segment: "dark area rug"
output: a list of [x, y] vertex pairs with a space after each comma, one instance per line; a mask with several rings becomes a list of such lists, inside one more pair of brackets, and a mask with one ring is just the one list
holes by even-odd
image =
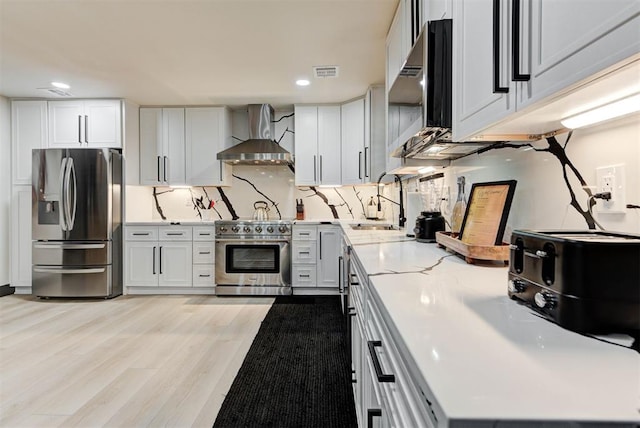
[[351, 373], [347, 335], [346, 322], [342, 315], [338, 296], [307, 297], [297, 296], [283, 296], [277, 298], [267, 314], [229, 391], [214, 424], [214, 428], [267, 427], [357, 427], [351, 382]]

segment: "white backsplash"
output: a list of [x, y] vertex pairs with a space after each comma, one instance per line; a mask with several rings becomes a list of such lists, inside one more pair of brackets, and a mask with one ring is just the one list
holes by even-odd
[[[192, 201], [192, 197], [197, 198], [204, 196], [204, 201], [213, 200], [215, 210], [208, 210], [211, 220], [234, 218], [232, 212], [223, 200], [221, 192], [228, 198], [231, 208], [240, 219], [250, 219], [254, 211], [254, 202], [264, 199], [269, 205], [269, 219], [293, 219], [296, 215], [296, 199], [302, 199], [305, 207], [305, 220], [323, 220], [335, 218], [334, 211], [340, 219], [361, 220], [365, 218], [364, 207], [373, 195], [376, 201], [376, 185], [344, 186], [337, 188], [315, 187], [295, 187], [294, 182], [294, 175], [286, 166], [233, 166], [234, 177], [231, 187], [210, 187], [176, 188], [160, 187], [156, 188], [158, 202], [167, 221], [196, 221], [200, 219]], [[161, 221], [162, 219], [156, 207], [153, 195], [153, 187], [127, 186], [127, 221]], [[391, 213], [390, 202], [383, 201], [383, 211]], [[397, 194], [387, 195], [390, 199], [398, 200]], [[321, 195], [327, 198], [326, 203]]]
[[[436, 185], [450, 191], [449, 202], [443, 202], [442, 211], [448, 219], [457, 195], [457, 176], [466, 176], [465, 194], [468, 199], [472, 183], [517, 179], [517, 184], [509, 216], [505, 236], [507, 240], [513, 229], [588, 229], [586, 218], [570, 205], [571, 198], [570, 189], [563, 177], [562, 163], [553, 154], [526, 147], [521, 149], [507, 148], [491, 150], [479, 155], [472, 155], [453, 162], [453, 166], [443, 169], [444, 177], [436, 180]], [[640, 122], [637, 115], [603, 125], [575, 130], [565, 150], [567, 157], [589, 186], [596, 186], [596, 167], [625, 164], [625, 191], [627, 204], [640, 204]], [[607, 230], [640, 234], [640, 209], [627, 209], [624, 214], [600, 213], [594, 206], [594, 218]], [[567, 167], [567, 177], [581, 209], [586, 210], [588, 197], [572, 171]], [[531, 145], [539, 150], [548, 147], [545, 139]], [[411, 179], [406, 186], [416, 191], [418, 179]], [[557, 139], [563, 146], [568, 134], [557, 135]]]

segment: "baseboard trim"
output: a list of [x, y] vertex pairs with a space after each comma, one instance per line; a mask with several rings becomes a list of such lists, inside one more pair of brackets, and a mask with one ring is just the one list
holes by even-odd
[[8, 284], [0, 286], [0, 297], [13, 294], [15, 293], [15, 287], [12, 287]]

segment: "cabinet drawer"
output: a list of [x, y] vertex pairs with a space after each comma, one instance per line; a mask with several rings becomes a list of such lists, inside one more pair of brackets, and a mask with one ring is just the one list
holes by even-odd
[[193, 257], [192, 259], [194, 264], [209, 264], [214, 263], [214, 259], [215, 255], [214, 253], [215, 249], [215, 242], [194, 242], [193, 247]]
[[193, 241], [214, 241], [215, 237], [215, 226], [193, 226]]
[[188, 226], [164, 226], [159, 228], [159, 240], [168, 241], [192, 241], [192, 228]]
[[306, 241], [299, 242], [293, 241], [292, 246], [292, 263], [316, 264], [316, 242], [314, 241], [304, 242]]
[[294, 265], [292, 267], [292, 285], [302, 287], [312, 287], [316, 286], [316, 269], [315, 265], [302, 265], [298, 266]]
[[292, 232], [292, 240], [308, 240], [315, 241], [317, 234], [317, 226], [294, 225]]
[[206, 265], [193, 265], [193, 277], [192, 282], [194, 287], [199, 286], [206, 286], [208, 287], [215, 286], [215, 270], [213, 264]]
[[127, 226], [125, 229], [125, 240], [130, 241], [158, 241], [158, 227], [154, 226]]

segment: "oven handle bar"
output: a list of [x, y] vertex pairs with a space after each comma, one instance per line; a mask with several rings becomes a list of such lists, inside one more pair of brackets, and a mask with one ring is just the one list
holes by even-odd
[[234, 238], [226, 239], [216, 238], [214, 242], [226, 242], [243, 243], [247, 244], [248, 243], [289, 243], [292, 241], [289, 239], [274, 239], [264, 238], [260, 239], [252, 238]]

